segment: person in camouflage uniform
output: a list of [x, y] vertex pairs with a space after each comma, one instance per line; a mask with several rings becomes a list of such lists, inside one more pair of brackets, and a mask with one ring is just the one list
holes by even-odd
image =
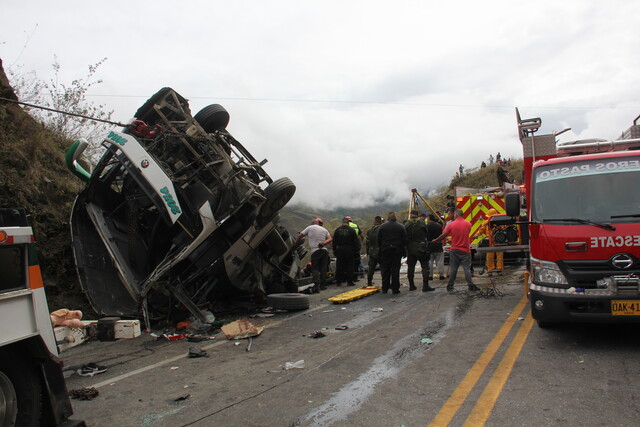
[[410, 213], [410, 219], [406, 222], [405, 227], [408, 242], [407, 247], [407, 277], [411, 291], [417, 289], [414, 282], [415, 266], [419, 260], [422, 271], [422, 291], [425, 292], [435, 290], [429, 284], [430, 275], [428, 262], [429, 258], [429, 254], [427, 248], [427, 237], [428, 231], [426, 223], [418, 218], [418, 211], [412, 210]]
[[379, 250], [377, 239], [377, 234], [379, 226], [382, 224], [382, 219], [379, 215], [374, 218], [374, 225], [366, 232], [365, 243], [368, 259], [367, 285], [372, 286], [372, 281], [376, 266], [380, 265]]
[[345, 217], [342, 222], [342, 225], [334, 231], [332, 243], [334, 253], [336, 257], [336, 278], [337, 286], [340, 286], [346, 280], [348, 286], [354, 286], [354, 269], [355, 253], [359, 253], [360, 247], [360, 240], [357, 235], [355, 230], [349, 226], [349, 220]]

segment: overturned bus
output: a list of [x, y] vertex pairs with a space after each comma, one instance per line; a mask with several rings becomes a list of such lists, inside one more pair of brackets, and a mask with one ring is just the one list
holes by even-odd
[[131, 317], [143, 315], [147, 324], [154, 318], [167, 317], [172, 310], [186, 308], [197, 320], [206, 321], [203, 311], [217, 297], [235, 293], [252, 294], [259, 298], [273, 292], [297, 292], [296, 278], [305, 249], [294, 246], [294, 240], [279, 222], [279, 211], [295, 194], [295, 186], [287, 177], [273, 181], [263, 168], [266, 160], [259, 162], [226, 129], [229, 113], [218, 104], [209, 105], [192, 116], [186, 99], [170, 88], [163, 88], [139, 108], [130, 124], [119, 131], [111, 131], [103, 141], [104, 153], [91, 174], [76, 161], [87, 146], [86, 140], [76, 141], [67, 152], [66, 161], [70, 170], [87, 184], [74, 203], [71, 216], [71, 228], [74, 254], [81, 286], [98, 315]]

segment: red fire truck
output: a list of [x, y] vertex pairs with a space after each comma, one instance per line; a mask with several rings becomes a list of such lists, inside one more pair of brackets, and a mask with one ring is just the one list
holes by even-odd
[[[540, 118], [522, 120], [516, 108], [519, 136], [523, 146], [530, 249], [530, 273], [529, 294], [533, 316], [541, 327], [563, 322], [640, 322], [640, 127], [635, 119], [632, 127], [616, 140], [591, 139], [556, 144], [556, 136], [560, 134], [535, 135], [541, 124]], [[506, 206], [508, 216], [518, 216], [521, 207], [518, 195], [507, 195]]]
[[512, 192], [519, 192], [521, 188], [517, 185], [508, 183], [504, 183], [501, 187], [487, 187], [483, 189], [478, 189], [463, 187], [456, 187], [456, 208], [461, 209], [465, 220], [471, 223], [471, 245], [475, 248], [483, 243], [485, 239], [491, 241], [492, 246], [499, 245], [516, 245], [520, 244], [519, 226], [511, 221], [511, 223], [506, 225], [496, 224], [488, 235], [478, 234], [477, 232], [486, 220], [488, 212], [493, 209], [497, 212], [496, 219], [505, 215], [505, 195]]

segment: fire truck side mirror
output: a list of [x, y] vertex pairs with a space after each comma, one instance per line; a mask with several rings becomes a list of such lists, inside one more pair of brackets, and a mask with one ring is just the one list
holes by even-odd
[[520, 197], [518, 193], [509, 193], [505, 195], [505, 212], [507, 216], [514, 217], [518, 217], [520, 214]]

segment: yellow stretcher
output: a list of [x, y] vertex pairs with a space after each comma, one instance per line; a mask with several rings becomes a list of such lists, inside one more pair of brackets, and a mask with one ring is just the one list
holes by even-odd
[[380, 291], [382, 288], [375, 286], [367, 286], [358, 288], [339, 294], [327, 299], [330, 301], [336, 303], [345, 303], [353, 301], [373, 294]]

